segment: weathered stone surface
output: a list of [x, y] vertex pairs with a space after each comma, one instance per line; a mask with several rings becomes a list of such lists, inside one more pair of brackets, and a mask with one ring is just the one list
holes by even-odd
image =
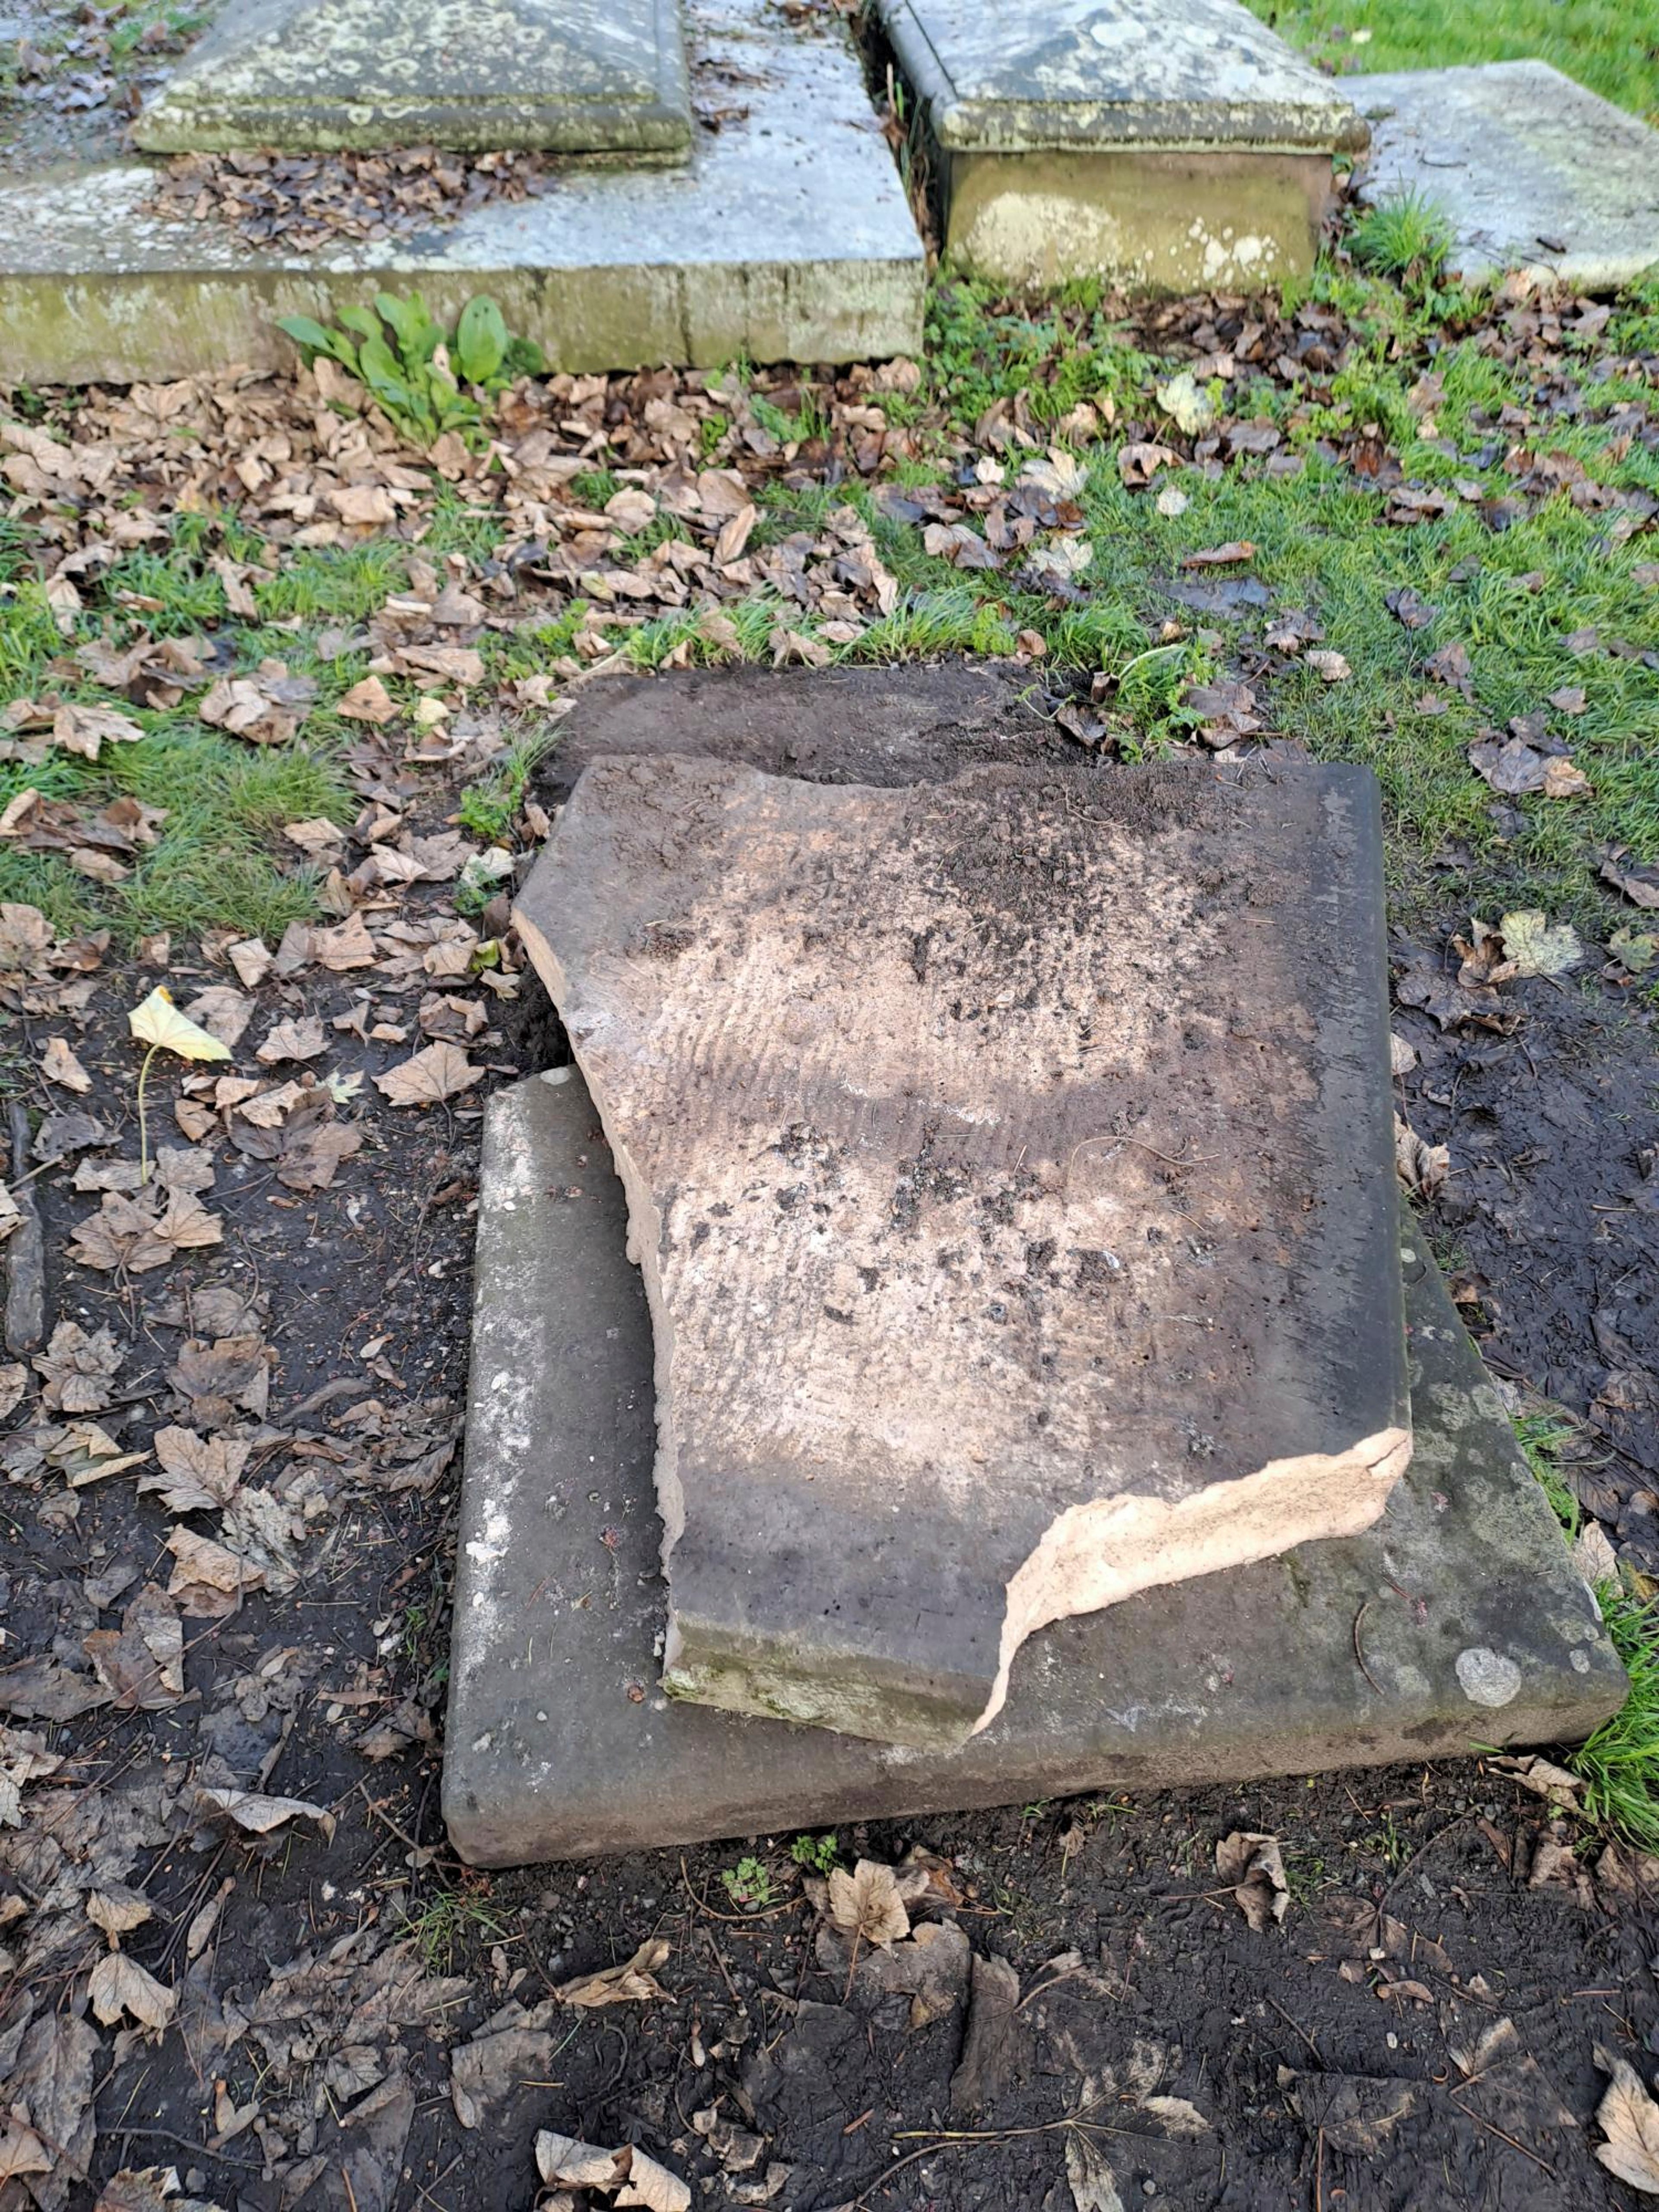
[[1365, 144], [1365, 131], [1344, 91], [1298, 56], [1237, 0], [1035, 0], [988, 8], [983, 0], [878, 0], [879, 11], [940, 147], [949, 152], [1024, 153], [1059, 148], [1205, 149], [1231, 146], [1274, 152], [1355, 150]]
[[657, 1329], [658, 1483], [672, 1601], [664, 1679], [678, 1695], [909, 1744], [954, 1744], [996, 1715], [1018, 1644], [1045, 1622], [1374, 1521], [1410, 1452], [1392, 1215], [1378, 820], [1368, 771], [1310, 769], [1227, 784], [1208, 767], [1032, 776], [993, 767], [924, 788], [826, 787], [700, 759], [597, 760], [581, 777], [517, 910], [520, 928], [560, 1011], [614, 1146]]
[[1066, 150], [1012, 155], [966, 154], [947, 156], [946, 246], [954, 264], [985, 279], [1020, 287], [1049, 287], [1083, 276], [1098, 276], [1139, 290], [1251, 289], [1311, 270], [1333, 190], [1328, 154], [1258, 153], [1219, 148], [1201, 152]]
[[487, 1114], [443, 1797], [452, 1843], [472, 1863], [501, 1865], [1055, 1796], [1463, 1755], [1477, 1746], [1578, 1741], [1622, 1702], [1625, 1678], [1549, 1510], [1425, 1251], [1407, 1228], [1405, 1263], [1415, 1450], [1383, 1520], [1367, 1533], [1142, 1595], [1037, 1633], [1015, 1659], [1008, 1702], [993, 1725], [956, 1753], [916, 1753], [668, 1700], [653, 1685], [665, 1625], [653, 1482], [652, 1337], [640, 1274], [624, 1255], [624, 1201], [580, 1078], [562, 1068], [495, 1095]]
[[135, 120], [134, 142], [149, 151], [174, 152], [266, 147], [291, 151], [426, 143], [461, 149], [543, 148], [568, 153], [684, 155], [692, 124], [678, 0], [230, 0], [210, 30]]
[[0, 173], [0, 311], [7, 374], [19, 381], [151, 380], [218, 371], [232, 362], [270, 368], [294, 357], [276, 319], [301, 313], [325, 320], [380, 289], [421, 289], [434, 312], [453, 319], [474, 293], [491, 293], [514, 331], [537, 341], [553, 368], [586, 372], [669, 362], [715, 368], [737, 359], [845, 362], [919, 350], [926, 263], [902, 186], [870, 109], [856, 58], [839, 29], [803, 38], [762, 0], [688, 0], [685, 21], [702, 68], [742, 70], [744, 114], [696, 138], [689, 161], [677, 168], [575, 165], [531, 202], [487, 205], [416, 239], [355, 242], [304, 255], [280, 245], [253, 252], [217, 223], [161, 220], [147, 210], [154, 170], [132, 161], [43, 176]]
[[1618, 289], [1659, 260], [1659, 134], [1537, 59], [1352, 77], [1346, 87], [1373, 127], [1372, 151], [1361, 180], [1361, 196], [1372, 204], [1417, 191], [1443, 208], [1455, 234], [1450, 267], [1470, 279], [1512, 270], [1592, 292]]

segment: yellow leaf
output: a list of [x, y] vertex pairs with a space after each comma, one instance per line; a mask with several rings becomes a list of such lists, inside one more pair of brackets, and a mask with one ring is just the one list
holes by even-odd
[[133, 1037], [153, 1046], [161, 1046], [189, 1060], [208, 1061], [228, 1060], [231, 1056], [228, 1046], [179, 1011], [166, 987], [159, 984], [138, 1006], [129, 1011], [129, 1024]]

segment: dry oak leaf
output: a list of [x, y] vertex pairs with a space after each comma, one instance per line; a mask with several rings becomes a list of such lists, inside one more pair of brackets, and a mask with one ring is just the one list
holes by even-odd
[[82, 1266], [111, 1273], [124, 1267], [131, 1273], [142, 1273], [167, 1264], [180, 1250], [216, 1245], [222, 1240], [222, 1223], [190, 1191], [169, 1195], [165, 1212], [158, 1217], [147, 1206], [116, 1191], [106, 1191], [99, 1211], [76, 1227], [70, 1248], [70, 1256]]
[[375, 963], [378, 956], [371, 934], [361, 913], [354, 913], [347, 921], [335, 927], [313, 930], [311, 948], [313, 959], [337, 973]]
[[1251, 1928], [1261, 1932], [1268, 1923], [1282, 1923], [1291, 1903], [1278, 1838], [1255, 1832], [1234, 1832], [1216, 1845], [1216, 1863], [1218, 1878], [1233, 1887], [1233, 1894]]
[[1595, 2158], [1610, 2172], [1642, 2193], [1659, 2195], [1659, 2109], [1633, 2067], [1598, 2044], [1593, 2051], [1596, 2065], [1613, 2077], [1596, 2113], [1596, 2124], [1607, 2139], [1595, 2147]]
[[48, 1080], [82, 1096], [91, 1089], [91, 1079], [66, 1040], [60, 1036], [52, 1036], [46, 1041], [41, 1060], [41, 1073]]
[[655, 1979], [655, 1971], [667, 1960], [672, 1947], [666, 1939], [653, 1938], [641, 1944], [629, 1960], [623, 1964], [576, 1977], [556, 1987], [555, 1993], [564, 2003], [583, 2008], [592, 2008], [617, 2002], [668, 1998], [668, 1994]]
[[159, 2033], [171, 2024], [177, 2002], [176, 1992], [159, 1982], [139, 1964], [118, 1951], [106, 1954], [94, 1967], [88, 1983], [88, 1997], [96, 2017], [106, 2027], [116, 2026], [126, 2014], [143, 2027]]
[[46, 1459], [60, 1471], [71, 1488], [80, 1488], [143, 1462], [150, 1455], [144, 1449], [125, 1453], [103, 1428], [91, 1420], [80, 1420], [66, 1425], [46, 1451]]
[[210, 985], [197, 994], [184, 1011], [185, 1018], [197, 1024], [226, 1047], [228, 1055], [238, 1044], [258, 1009], [252, 997], [228, 984]]
[[178, 2195], [180, 2185], [177, 2167], [153, 2166], [141, 2169], [124, 2168], [111, 2176], [102, 2187], [92, 2212], [216, 2212], [216, 2209], [201, 2198]]
[[481, 1079], [484, 1071], [471, 1063], [464, 1051], [450, 1042], [440, 1040], [374, 1079], [377, 1086], [393, 1107], [427, 1105], [440, 1103], [468, 1089]]
[[126, 1608], [120, 1630], [96, 1630], [82, 1639], [82, 1649], [101, 1683], [118, 1706], [125, 1711], [158, 1711], [177, 1704], [185, 1696], [183, 1631], [179, 1616], [168, 1595], [148, 1583]]
[[198, 717], [204, 723], [256, 744], [287, 743], [298, 732], [298, 717], [286, 710], [258, 681], [244, 678], [216, 679], [197, 705]]
[[377, 725], [386, 723], [396, 716], [398, 709], [379, 676], [368, 676], [350, 688], [337, 703], [336, 711], [343, 718]]
[[1252, 541], [1231, 541], [1213, 548], [1196, 550], [1183, 556], [1181, 564], [1184, 569], [1195, 569], [1237, 565], [1254, 560], [1257, 548]]
[[[1645, 909], [1659, 909], [1659, 867], [1635, 861], [1626, 848], [1613, 848], [1601, 856], [1600, 875], [1638, 906]], [[8, 910], [0, 908], [0, 925]], [[33, 909], [15, 909], [11, 912], [32, 913]], [[0, 953], [0, 969], [7, 963]]]
[[29, 2174], [50, 2174], [56, 2163], [55, 2158], [21, 2115], [26, 2107], [14, 2106], [10, 2115], [0, 2126], [0, 2189], [15, 2179]]
[[179, 1524], [168, 1538], [168, 1548], [174, 1554], [176, 1564], [167, 1586], [167, 1594], [190, 1618], [220, 1620], [237, 1609], [244, 1593], [264, 1586], [264, 1572], [220, 1543]]
[[861, 1858], [850, 1874], [843, 1869], [835, 1868], [829, 1876], [828, 1896], [830, 1917], [838, 1929], [870, 1944], [884, 1948], [902, 1940], [909, 1934], [910, 1923], [893, 1868]]

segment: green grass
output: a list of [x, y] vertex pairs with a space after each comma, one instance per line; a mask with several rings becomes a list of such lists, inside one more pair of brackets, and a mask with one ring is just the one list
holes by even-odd
[[[1612, 1579], [1599, 1583], [1596, 1595], [1605, 1626], [1629, 1677], [1629, 1692], [1620, 1711], [1601, 1725], [1583, 1746], [1565, 1754], [1565, 1765], [1583, 1784], [1583, 1816], [1595, 1826], [1608, 1829], [1644, 1850], [1659, 1850], [1659, 1601], [1637, 1599]], [[1520, 1417], [1516, 1430], [1524, 1453], [1570, 1542], [1576, 1539], [1583, 1524], [1583, 1506], [1559, 1469], [1559, 1453], [1575, 1430], [1570, 1416], [1545, 1406]]]
[[[1170, 371], [1086, 285], [1032, 307], [949, 279], [933, 288], [921, 387], [906, 403], [920, 447], [897, 475], [911, 485], [955, 482], [987, 410], [1021, 408], [1040, 441], [1071, 436], [1086, 473], [1079, 497], [1093, 558], [1072, 596], [1057, 599], [1019, 571], [963, 570], [927, 552], [921, 527], [890, 516], [864, 482], [763, 485], [757, 549], [856, 507], [901, 589], [897, 605], [830, 657], [884, 663], [958, 653], [1009, 657], [1035, 631], [1048, 650], [1030, 678], [1034, 708], [1059, 671], [1107, 678], [1100, 708], [1121, 757], [1150, 758], [1191, 732], [1187, 687], [1244, 669], [1267, 726], [1322, 757], [1372, 765], [1383, 789], [1395, 918], [1408, 927], [1455, 906], [1540, 905], [1599, 942], [1628, 916], [1598, 879], [1598, 848], [1614, 842], [1659, 861], [1659, 684], [1642, 656], [1659, 653], [1659, 591], [1636, 579], [1653, 538], [1615, 536], [1618, 510], [1575, 505], [1566, 485], [1542, 501], [1518, 501], [1506, 459], [1516, 447], [1577, 468], [1612, 495], [1659, 495], [1659, 457], [1630, 426], [1653, 392], [1632, 357], [1659, 352], [1659, 284], [1622, 301], [1567, 410], [1522, 350], [1509, 359], [1480, 297], [1436, 282], [1432, 211], [1408, 206], [1364, 217], [1354, 244], [1405, 283], [1328, 261], [1286, 302], [1340, 312], [1354, 342], [1346, 366], [1308, 388], [1261, 380], [1233, 410], [1273, 422], [1299, 474], [1270, 474], [1265, 463], [1165, 470], [1152, 492], [1124, 489], [1117, 462], [1123, 440], [1164, 431], [1154, 391]], [[175, 517], [167, 541], [129, 553], [95, 584], [67, 642], [46, 604], [22, 530], [0, 520], [0, 684], [6, 696], [105, 696], [62, 671], [67, 646], [135, 634], [227, 638], [240, 670], [272, 653], [319, 687], [301, 742], [263, 753], [204, 729], [189, 708], [135, 711], [147, 737], [90, 766], [54, 755], [43, 770], [0, 763], [0, 805], [23, 784], [94, 802], [124, 789], [171, 811], [161, 842], [123, 886], [94, 886], [55, 858], [0, 848], [0, 896], [40, 903], [61, 927], [106, 918], [125, 933], [221, 923], [267, 933], [311, 907], [315, 884], [278, 838], [284, 819], [353, 811], [337, 762], [352, 733], [332, 707], [368, 666], [363, 653], [336, 650], [406, 579], [407, 544], [386, 537], [336, 549], [276, 550], [229, 513]], [[1543, 712], [1591, 783], [1589, 797], [1497, 804], [1468, 762], [1470, 742], [1516, 715]], [[611, 631], [616, 648], [638, 666], [729, 659], [732, 647], [696, 605]], [[591, 611], [578, 601], [481, 641], [491, 684], [538, 673], [569, 653]], [[1407, 528], [1387, 522], [1388, 492], [1331, 456], [1370, 424], [1380, 427], [1409, 483], [1443, 490], [1449, 511]], [[1255, 548], [1246, 573], [1272, 597], [1267, 609], [1217, 598], [1192, 608], [1170, 593], [1188, 556], [1237, 539]], [[742, 658], [768, 659], [778, 629], [814, 634], [815, 615], [764, 591], [720, 608]], [[533, 750], [521, 742], [462, 802], [467, 829], [502, 837], [520, 805]], [[1337, 684], [1264, 643], [1272, 619], [1292, 610], [1313, 617], [1352, 672]], [[488, 555], [501, 520], [440, 491], [423, 551]], [[234, 621], [210, 562], [218, 550], [250, 566], [259, 620]], [[1468, 652], [1472, 697], [1429, 674], [1431, 656], [1453, 644]], [[1384, 603], [1407, 587], [1437, 611], [1425, 628], [1408, 631]], [[577, 480], [577, 496], [599, 507], [617, 483], [601, 471]], [[1576, 654], [1567, 640], [1589, 629], [1620, 650]], [[1431, 369], [1442, 386], [1427, 422], [1418, 380]], [[1547, 706], [1567, 686], [1585, 692], [1582, 714]], [[1172, 489], [1186, 503], [1178, 515], [1160, 512], [1155, 492]], [[817, 430], [818, 417], [805, 400], [792, 428]], [[1076, 428], [1086, 403], [1103, 434]]]
[[449, 1973], [457, 1954], [484, 1943], [499, 1942], [514, 1932], [514, 1914], [492, 1903], [488, 1877], [465, 1875], [456, 1887], [438, 1890], [404, 1918], [404, 1931], [414, 1939], [428, 1972]]
[[1445, 0], [1246, 0], [1252, 11], [1315, 58], [1339, 71], [1382, 71], [1534, 58], [1541, 58], [1613, 102], [1650, 118], [1659, 112], [1659, 29], [1650, 0], [1630, 7], [1620, 0], [1478, 0], [1478, 4], [1456, 6]]
[[1559, 1452], [1573, 1433], [1571, 1422], [1553, 1409], [1548, 1408], [1523, 1414], [1516, 1424], [1518, 1440], [1534, 1474], [1542, 1488], [1570, 1543], [1576, 1540], [1583, 1523], [1583, 1507], [1577, 1495], [1560, 1473], [1559, 1460]]
[[1638, 1601], [1609, 1582], [1597, 1590], [1605, 1625], [1630, 1678], [1630, 1692], [1620, 1712], [1601, 1725], [1567, 1763], [1584, 1784], [1585, 1814], [1591, 1820], [1611, 1827], [1645, 1850], [1659, 1850], [1659, 1601]]
[[1432, 199], [1414, 191], [1365, 209], [1353, 223], [1349, 236], [1350, 250], [1361, 267], [1404, 283], [1419, 284], [1437, 276], [1455, 239], [1449, 222]]

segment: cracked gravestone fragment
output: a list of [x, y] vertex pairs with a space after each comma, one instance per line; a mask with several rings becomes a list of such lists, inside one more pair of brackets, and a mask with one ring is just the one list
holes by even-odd
[[932, 1748], [959, 1744], [998, 1712], [1014, 1651], [1035, 1628], [1134, 1593], [1369, 1526], [1411, 1450], [1391, 1166], [1379, 821], [1368, 771], [1286, 768], [1241, 784], [1207, 767], [1047, 773], [979, 768], [944, 784], [884, 789], [806, 783], [697, 757], [597, 758], [581, 775], [517, 910], [520, 929], [561, 1013], [616, 1156], [653, 1321], [659, 1503], [670, 1597], [665, 1686], [702, 1702]]

